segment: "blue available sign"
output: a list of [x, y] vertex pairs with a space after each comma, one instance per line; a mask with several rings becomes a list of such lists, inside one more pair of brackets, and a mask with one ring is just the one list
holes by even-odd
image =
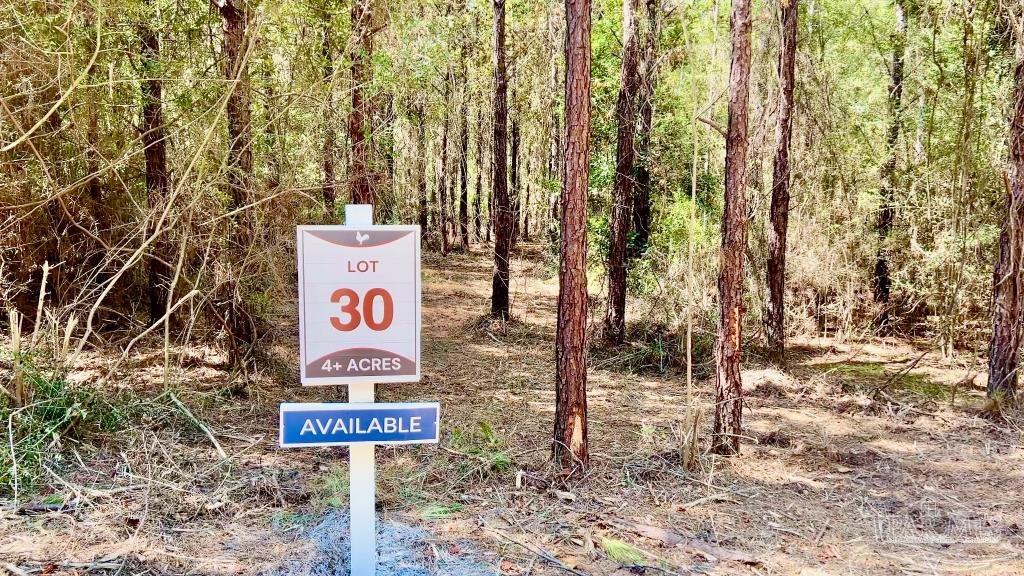
[[375, 444], [401, 444], [434, 443], [438, 442], [439, 418], [439, 403], [282, 403], [280, 407], [280, 447], [336, 446], [366, 443]]

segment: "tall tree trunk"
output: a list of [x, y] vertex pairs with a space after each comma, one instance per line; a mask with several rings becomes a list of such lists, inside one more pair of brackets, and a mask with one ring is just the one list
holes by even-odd
[[[150, 211], [147, 230], [147, 237], [156, 233], [156, 210], [162, 207], [169, 190], [169, 176], [167, 165], [166, 137], [162, 111], [162, 86], [160, 62], [160, 43], [158, 34], [145, 19], [139, 26], [142, 57], [142, 67], [145, 76], [142, 82], [142, 138], [144, 146], [147, 207]], [[161, 234], [155, 242], [147, 261], [149, 278], [148, 295], [149, 320], [152, 325], [166, 313], [171, 273], [166, 261], [168, 257], [166, 234]]]
[[638, 110], [637, 153], [635, 172], [635, 192], [633, 200], [632, 223], [635, 239], [632, 255], [639, 256], [645, 251], [649, 242], [652, 210], [651, 203], [650, 147], [652, 138], [653, 102], [657, 72], [656, 68], [657, 42], [659, 31], [658, 13], [659, 9], [659, 0], [646, 0], [645, 5], [646, 10], [645, 45], [641, 66], [640, 83], [637, 106]]
[[1020, 354], [1022, 313], [1024, 309], [1024, 214], [1024, 32], [1019, 32], [1016, 53], [1017, 59], [1014, 71], [1015, 84], [1009, 137], [1010, 149], [1007, 178], [1007, 197], [1006, 218], [1000, 235], [998, 259], [995, 264], [993, 286], [993, 328], [989, 348], [989, 366], [988, 397], [995, 401], [1012, 405], [1015, 401]]
[[524, 241], [529, 242], [530, 238], [530, 220], [531, 198], [531, 187], [528, 182], [525, 188], [525, 197], [523, 209], [523, 228], [522, 237]]
[[253, 169], [253, 153], [251, 143], [251, 105], [250, 84], [246, 51], [248, 15], [243, 0], [222, 0], [219, 4], [224, 30], [223, 45], [223, 52], [226, 59], [226, 77], [231, 86], [226, 108], [229, 138], [228, 163], [228, 184], [231, 200], [231, 210], [235, 210], [247, 204], [249, 200], [249, 178]]
[[[561, 138], [562, 134], [561, 121], [557, 107], [557, 96], [560, 86], [557, 46], [562, 43], [557, 41], [559, 29], [556, 23], [552, 20], [549, 30], [551, 46], [550, 87], [551, 98], [550, 103], [549, 148], [547, 172], [547, 178], [552, 181], [560, 177], [561, 167], [561, 158], [563, 153]], [[559, 191], [549, 190], [549, 197], [547, 234], [549, 242], [554, 249], [559, 237], [560, 197]]]
[[895, 200], [897, 153], [897, 147], [902, 119], [902, 102], [907, 25], [905, 9], [905, 0], [895, 0], [896, 29], [892, 39], [893, 49], [890, 73], [889, 104], [891, 116], [886, 139], [886, 147], [887, 157], [880, 171], [881, 187], [880, 194], [881, 202], [876, 225], [879, 242], [874, 274], [874, 283], [875, 301], [885, 307], [877, 319], [877, 324], [884, 329], [889, 325], [889, 306], [891, 291], [890, 249], [887, 242], [895, 219]]
[[511, 138], [510, 177], [512, 216], [512, 224], [513, 228], [512, 233], [511, 242], [513, 246], [518, 242], [521, 232], [521, 219], [520, 160], [520, 153], [521, 135], [518, 115], [514, 115], [511, 124]]
[[513, 230], [511, 208], [509, 204], [507, 162], [508, 117], [506, 56], [505, 51], [505, 0], [492, 0], [494, 12], [494, 33], [495, 53], [494, 82], [495, 86], [494, 105], [493, 177], [492, 181], [493, 207], [493, 215], [495, 232], [495, 266], [492, 282], [491, 315], [503, 319], [508, 319], [510, 307], [509, 288], [509, 261]]
[[468, 100], [468, 90], [464, 97], [461, 114], [461, 134], [460, 175], [459, 218], [459, 239], [462, 250], [467, 251], [469, 247], [469, 210], [468, 187], [468, 155], [469, 137], [468, 110], [465, 100]]
[[[492, 239], [492, 231], [494, 219], [493, 181], [490, 186], [487, 187], [487, 216], [485, 220], [486, 229], [485, 232], [485, 242], [490, 243]], [[493, 174], [493, 168], [492, 170], [492, 176]]]
[[237, 283], [238, 278], [242, 276], [246, 255], [253, 241], [250, 218], [242, 208], [250, 203], [250, 177], [253, 173], [253, 153], [251, 143], [251, 102], [247, 47], [247, 35], [248, 13], [242, 0], [217, 0], [223, 26], [223, 53], [225, 60], [225, 72], [230, 91], [226, 105], [226, 111], [229, 141], [227, 175], [230, 201], [229, 210], [233, 214], [228, 253], [229, 262], [228, 279], [223, 286], [224, 318], [230, 341], [229, 355], [232, 366], [241, 366], [251, 349], [255, 336], [255, 328]]
[[376, 200], [373, 179], [370, 173], [370, 136], [369, 121], [372, 115], [372, 100], [365, 92], [371, 79], [372, 33], [372, 9], [371, 0], [353, 0], [351, 11], [352, 41], [351, 77], [352, 85], [352, 109], [350, 113], [348, 127], [351, 150], [351, 166], [349, 175], [352, 202], [356, 204], [375, 204]]
[[798, 0], [780, 0], [782, 27], [778, 65], [780, 106], [777, 124], [770, 216], [771, 226], [768, 233], [768, 252], [767, 269], [768, 301], [765, 312], [765, 329], [770, 355], [779, 363], [783, 362], [785, 342], [784, 307], [787, 237], [790, 196], [790, 146], [792, 130], [792, 116], [794, 101], [795, 67], [797, 43]]
[[556, 408], [553, 444], [554, 459], [565, 469], [573, 470], [584, 467], [589, 463], [587, 424], [587, 326], [588, 310], [587, 275], [587, 202], [590, 153], [591, 103], [591, 7], [590, 0], [566, 0], [566, 41], [565, 122], [566, 130], [562, 190], [561, 239], [558, 307], [556, 333]]
[[422, 103], [417, 103], [413, 108], [416, 121], [416, 140], [417, 144], [416, 173], [418, 204], [418, 222], [421, 229], [421, 240], [425, 245], [428, 235], [428, 209], [427, 186], [427, 161], [426, 123], [424, 107]]
[[482, 188], [482, 174], [484, 166], [483, 155], [483, 110], [481, 106], [477, 111], [476, 132], [476, 177], [474, 199], [474, 217], [473, 221], [474, 237], [477, 242], [482, 241], [482, 216], [481, 212], [482, 206], [481, 200]]
[[623, 5], [623, 50], [620, 85], [615, 111], [617, 127], [616, 170], [614, 183], [609, 254], [608, 259], [608, 290], [606, 312], [604, 323], [604, 339], [611, 344], [622, 344], [625, 333], [626, 271], [626, 256], [633, 182], [633, 174], [635, 154], [634, 141], [636, 126], [636, 98], [639, 86], [638, 62], [639, 52], [636, 30], [636, 11], [639, 6], [639, 0], [624, 0]]
[[335, 163], [336, 151], [335, 104], [333, 80], [334, 78], [332, 14], [330, 10], [331, 3], [326, 3], [324, 8], [322, 37], [323, 80], [326, 91], [323, 114], [324, 130], [323, 160], [322, 164], [323, 176], [322, 194], [325, 208], [325, 217], [327, 222], [334, 222], [337, 218], [336, 206], [337, 196], [337, 187]]
[[728, 124], [726, 142], [725, 202], [722, 220], [722, 245], [720, 257], [719, 294], [720, 312], [716, 349], [716, 399], [712, 446], [713, 453], [728, 455], [738, 453], [742, 418], [741, 343], [744, 254], [746, 247], [747, 209], [746, 200], [748, 133], [748, 103], [751, 60], [751, 0], [732, 0], [731, 27], [731, 64], [729, 82]]
[[[448, 233], [449, 224], [448, 177], [448, 158], [450, 116], [446, 107], [443, 120], [440, 165], [438, 181], [438, 193], [439, 197], [438, 210], [438, 227], [440, 234], [442, 255], [447, 255], [450, 250], [450, 237]], [[444, 100], [447, 101], [447, 91]]]

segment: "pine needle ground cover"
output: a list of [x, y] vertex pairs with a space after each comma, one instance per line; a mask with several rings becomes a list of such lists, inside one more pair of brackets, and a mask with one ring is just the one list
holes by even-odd
[[[1018, 493], [1022, 487], [1018, 429], [982, 418], [976, 408], [984, 391], [964, 378], [983, 367], [952, 362], [931, 351], [881, 396], [870, 391], [903, 371], [925, 351], [899, 338], [878, 342], [813, 338], [793, 343], [793, 367], [787, 374], [754, 358], [743, 368], [747, 399], [742, 458], [724, 459], [707, 454], [709, 419], [698, 419], [697, 460], [686, 462], [685, 379], [681, 373], [629, 368], [625, 361], [592, 370], [589, 392], [594, 465], [584, 478], [568, 478], [550, 462], [552, 313], [558, 288], [548, 269], [527, 251], [513, 261], [513, 321], [498, 328], [479, 320], [489, 301], [489, 256], [476, 252], [443, 262], [428, 259], [424, 271], [424, 381], [415, 385], [379, 386], [382, 401], [440, 400], [444, 408], [440, 446], [377, 450], [380, 519], [421, 531], [407, 552], [423, 567], [461, 561], [505, 574], [607, 574], [700, 572], [726, 575], [750, 573], [895, 574], [923, 569], [978, 574], [1021, 573]], [[245, 396], [232, 391], [223, 357], [213, 348], [174, 349], [172, 389], [192, 419], [164, 394], [160, 348], [142, 350], [122, 377], [93, 394], [114, 405], [114, 388], [130, 388], [144, 410], [128, 410], [98, 450], [72, 445], [42, 453], [47, 472], [16, 500], [6, 492], [0, 510], [0, 557], [27, 571], [102, 573], [267, 573], [316, 548], [315, 529], [347, 506], [347, 460], [344, 448], [284, 452], [276, 448], [277, 402], [343, 399], [344, 390], [300, 388], [294, 376], [295, 348], [283, 342], [279, 356], [284, 368], [258, 375]], [[86, 391], [106, 359], [96, 352], [86, 373], [67, 375]], [[707, 415], [713, 398], [713, 381], [698, 378], [693, 394]], [[294, 331], [292, 315], [284, 310], [279, 330]]]

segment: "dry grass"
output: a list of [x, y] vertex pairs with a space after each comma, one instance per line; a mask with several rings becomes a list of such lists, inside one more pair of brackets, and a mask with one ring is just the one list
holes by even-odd
[[[486, 256], [475, 253], [424, 262], [424, 381], [411, 385], [379, 386], [381, 400], [439, 400], [442, 404], [442, 445], [378, 449], [380, 504], [383, 514], [426, 526], [444, 546], [468, 539], [501, 558], [495, 567], [505, 574], [626, 574], [645, 563], [648, 573], [783, 574], [1023, 573], [1019, 494], [1023, 488], [1020, 431], [1011, 423], [997, 425], [976, 415], [983, 382], [963, 383], [965, 373], [981, 369], [974, 358], [960, 366], [931, 353], [879, 395], [870, 394], [921, 354], [913, 344], [899, 341], [847, 343], [808, 339], [796, 342], [789, 373], [753, 364], [746, 367], [746, 438], [740, 458], [724, 459], [686, 451], [693, 427], [687, 416], [685, 377], [630, 372], [619, 364], [592, 370], [589, 383], [590, 435], [594, 464], [585, 477], [563, 482], [548, 461], [554, 397], [551, 371], [557, 282], [532, 258], [514, 261], [512, 323], [502, 326], [480, 321], [489, 301], [490, 267]], [[344, 391], [297, 386], [293, 322], [282, 327], [281, 368], [257, 376], [246, 397], [224, 395], [228, 379], [216, 350], [175, 350], [179, 366], [169, 381], [181, 402], [207, 430], [177, 411], [160, 412], [121, 437], [95, 447], [73, 446], [35, 502], [64, 502], [68, 509], [23, 515], [13, 504], [0, 509], [0, 557], [28, 572], [255, 574], [286, 556], [296, 535], [329, 507], [347, 503], [344, 449], [277, 450], [276, 403], [321, 400]], [[157, 398], [164, 388], [162, 348], [140, 345], [108, 386], [131, 387], [140, 397]], [[79, 379], [113, 358], [88, 354], [79, 361]], [[695, 392], [704, 414], [710, 415], [711, 382], [699, 381]], [[705, 436], [710, 424], [705, 415], [696, 428]], [[229, 457], [219, 457], [213, 439]]]

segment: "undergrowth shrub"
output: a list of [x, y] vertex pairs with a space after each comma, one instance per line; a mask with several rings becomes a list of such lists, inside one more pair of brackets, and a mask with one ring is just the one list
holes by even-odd
[[507, 451], [507, 441], [497, 434], [489, 423], [480, 421], [476, 429], [471, 428], [464, 430], [460, 428], [453, 429], [449, 442], [451, 449], [470, 456], [483, 465], [474, 467], [480, 471], [482, 476], [492, 472], [502, 473], [512, 468], [512, 460]]
[[21, 405], [13, 394], [9, 393], [0, 398], [0, 422], [3, 426], [4, 445], [0, 452], [0, 494], [22, 494], [33, 491], [46, 477], [46, 467], [61, 462], [67, 444], [117, 432], [127, 426], [131, 403], [112, 398], [105, 392], [69, 382], [62, 371], [43, 368], [32, 355], [5, 350], [3, 362], [10, 362], [12, 379], [20, 378], [27, 393], [27, 402]]

